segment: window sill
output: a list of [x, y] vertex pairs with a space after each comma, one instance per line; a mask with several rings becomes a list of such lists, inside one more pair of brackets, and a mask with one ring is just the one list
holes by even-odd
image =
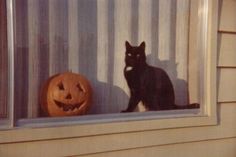
[[5, 143], [20, 142], [33, 141], [59, 139], [79, 137], [83, 137], [101, 135], [113, 134], [144, 131], [164, 129], [178, 128], [200, 126], [217, 125], [217, 120], [216, 116], [199, 116], [199, 109], [194, 109], [192, 110], [164, 111], [136, 113], [129, 113], [101, 115], [87, 116], [78, 117], [58, 118], [24, 119], [18, 121], [18, 126], [12, 129], [0, 131], [0, 144]]

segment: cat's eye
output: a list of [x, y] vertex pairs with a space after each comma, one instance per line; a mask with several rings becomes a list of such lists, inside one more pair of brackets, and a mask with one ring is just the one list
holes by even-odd
[[132, 56], [132, 54], [131, 53], [127, 53], [127, 56]]

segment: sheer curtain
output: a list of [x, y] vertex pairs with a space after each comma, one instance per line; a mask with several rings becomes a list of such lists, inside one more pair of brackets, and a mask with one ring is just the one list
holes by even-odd
[[30, 118], [40, 116], [38, 100], [39, 90], [46, 79], [54, 74], [66, 71], [70, 71], [82, 74], [88, 78], [92, 85], [94, 94], [93, 105], [91, 109], [91, 114], [110, 113], [119, 112], [127, 106], [129, 95], [129, 90], [123, 75], [125, 48], [124, 44], [127, 39], [132, 45], [139, 45], [142, 41], [146, 42], [147, 63], [163, 68], [169, 75], [173, 83], [176, 97], [176, 104], [183, 105], [189, 104], [188, 87], [188, 52], [189, 30], [190, 0], [20, 0], [22, 1], [15, 0], [15, 66], [16, 72], [15, 77], [15, 100], [19, 118]]

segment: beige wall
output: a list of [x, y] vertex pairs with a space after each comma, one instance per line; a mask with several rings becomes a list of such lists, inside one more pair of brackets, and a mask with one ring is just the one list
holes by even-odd
[[5, 143], [0, 145], [0, 156], [54, 156], [73, 156], [110, 157], [176, 157], [208, 157], [212, 156], [217, 157], [236, 157], [236, 95], [235, 91], [236, 87], [236, 20], [236, 0], [220, 0], [219, 16], [218, 51], [218, 76], [217, 80], [218, 88], [218, 107], [219, 125], [215, 126], [199, 127], [157, 130], [154, 130], [142, 132], [134, 132], [118, 134], [102, 135], [97, 136], [59, 139], [23, 142], [11, 143]]

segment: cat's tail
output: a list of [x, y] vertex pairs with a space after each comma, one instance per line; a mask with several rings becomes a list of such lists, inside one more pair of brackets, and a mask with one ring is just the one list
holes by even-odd
[[175, 108], [178, 109], [195, 109], [200, 108], [200, 104], [196, 103], [191, 103], [193, 104], [183, 105], [175, 105]]

